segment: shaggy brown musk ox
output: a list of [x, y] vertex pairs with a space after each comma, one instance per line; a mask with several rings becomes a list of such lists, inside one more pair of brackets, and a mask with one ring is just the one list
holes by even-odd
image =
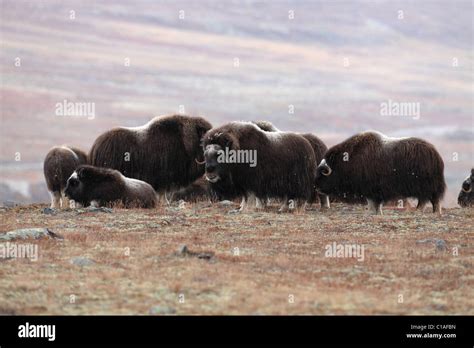
[[378, 132], [368, 131], [353, 136], [341, 143], [334, 146], [327, 151], [317, 170], [316, 186], [319, 191], [328, 194], [340, 194], [361, 195], [367, 198], [369, 205], [376, 214], [382, 214], [381, 207], [383, 202], [410, 197], [418, 199], [418, 208], [422, 208], [429, 201], [433, 204], [433, 212], [441, 212], [440, 201], [443, 197], [446, 187], [444, 176], [444, 163], [441, 157], [433, 145], [419, 138], [390, 138]]
[[118, 170], [124, 175], [131, 178], [142, 180], [152, 185], [157, 192], [162, 193], [185, 187], [204, 174], [204, 168], [195, 161], [203, 161], [203, 152], [200, 143], [201, 138], [212, 126], [208, 121], [201, 117], [196, 117], [177, 115], [156, 117], [144, 126], [131, 128], [123, 127], [118, 127], [104, 133], [97, 138], [90, 151], [90, 163], [95, 166], [111, 168]]
[[474, 206], [474, 167], [473, 169], [472, 167], [470, 176], [469, 176], [463, 181], [462, 185], [461, 190], [458, 197], [458, 204], [462, 207], [467, 207]]
[[[267, 132], [250, 122], [230, 122], [220, 127], [214, 128], [205, 134], [203, 140], [203, 146], [205, 150], [205, 175], [207, 180], [212, 183], [217, 183], [222, 177], [232, 181], [233, 186], [238, 194], [244, 197], [240, 211], [245, 210], [247, 197], [253, 195], [260, 199], [278, 198], [283, 200], [282, 210], [284, 209], [288, 200], [302, 201], [309, 201], [312, 197], [315, 175], [316, 164], [314, 152], [309, 142], [298, 134], [287, 132]], [[255, 154], [255, 165], [248, 163], [236, 163], [231, 160], [222, 161], [223, 153], [238, 154]]]
[[[244, 194], [235, 188], [230, 177], [225, 177], [224, 172], [221, 171], [220, 180], [215, 183], [209, 183], [212, 191], [220, 197], [225, 197], [225, 199], [233, 199], [240, 195]], [[310, 133], [298, 134], [305, 138], [310, 144], [313, 149], [317, 164], [322, 158], [327, 149], [326, 145], [316, 136]], [[262, 130], [268, 132], [280, 132], [280, 130], [274, 126], [270, 121], [250, 121]], [[329, 208], [329, 200], [327, 196], [323, 194], [319, 194], [320, 203], [322, 208]], [[256, 207], [265, 207], [267, 199], [259, 199], [257, 196], [256, 201]], [[316, 191], [314, 188], [312, 197], [308, 203], [310, 204], [316, 202]], [[253, 196], [249, 197], [253, 199]]]
[[156, 206], [157, 200], [156, 193], [152, 186], [145, 182], [140, 180], [125, 177], [119, 171], [107, 168], [101, 168], [88, 165], [80, 165], [73, 173], [68, 180], [65, 193], [68, 197], [84, 206], [92, 205], [95, 206], [105, 206], [117, 203], [122, 205], [127, 208], [152, 208]]
[[68, 179], [74, 171], [79, 165], [87, 163], [87, 156], [85, 152], [76, 148], [64, 145], [62, 146], [55, 146], [48, 152], [44, 160], [43, 169], [46, 184], [51, 196], [51, 208], [58, 208], [61, 206], [64, 208], [69, 207], [72, 203], [64, 196], [63, 192], [66, 186]]

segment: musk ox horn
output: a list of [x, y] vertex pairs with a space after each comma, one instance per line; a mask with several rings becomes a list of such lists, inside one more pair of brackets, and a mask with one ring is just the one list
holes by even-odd
[[204, 159], [202, 162], [197, 159], [198, 158], [195, 158], [195, 162], [200, 165], [202, 165], [206, 163], [206, 162]]
[[321, 172], [324, 176], [328, 176], [332, 173], [332, 169], [329, 166], [325, 160], [324, 158], [323, 160], [322, 160], [320, 165], [323, 166], [323, 171]]

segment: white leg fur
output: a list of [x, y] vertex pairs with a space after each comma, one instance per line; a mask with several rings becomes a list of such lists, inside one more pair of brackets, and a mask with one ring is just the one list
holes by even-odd
[[330, 209], [330, 205], [329, 196], [325, 195], [327, 196], [324, 196], [321, 200], [321, 208], [326, 209]]
[[252, 209], [255, 208], [257, 203], [256, 202], [257, 199], [254, 193], [250, 192], [247, 197], [247, 206]]
[[51, 198], [51, 209], [59, 209], [60, 207], [61, 196], [60, 192], [50, 192]]
[[71, 205], [70, 201], [71, 202], [66, 196], [62, 195], [61, 200], [61, 208], [63, 209], [70, 208], [70, 203]]
[[283, 212], [287, 212], [288, 210], [288, 201], [287, 197], [284, 197], [283, 201], [282, 199], [282, 204], [279, 209], [278, 212], [282, 213]]
[[378, 215], [383, 215], [382, 210], [382, 204], [376, 204], [373, 200], [367, 199], [368, 203], [369, 209], [373, 214]]
[[247, 210], [247, 206], [248, 206], [246, 197], [244, 196], [242, 199], [239, 210], [241, 212], [243, 212]]
[[265, 200], [262, 200], [256, 197], [256, 200], [255, 205], [256, 209], [260, 210], [265, 208]]

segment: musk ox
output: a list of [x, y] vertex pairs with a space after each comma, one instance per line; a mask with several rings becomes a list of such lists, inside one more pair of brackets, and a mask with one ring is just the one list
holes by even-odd
[[[236, 187], [233, 181], [232, 176], [227, 174], [224, 167], [220, 175], [220, 179], [216, 182], [207, 181], [208, 191], [212, 198], [218, 200], [233, 200], [241, 197], [245, 197], [245, 202], [252, 204], [254, 200], [257, 208], [263, 208], [266, 204], [265, 205], [266, 200], [263, 201], [253, 195], [250, 195], [247, 201], [246, 193]], [[277, 132], [279, 131], [271, 122], [267, 121], [251, 121], [252, 124], [254, 124], [261, 129], [265, 131], [272, 132]], [[212, 152], [208, 152], [208, 156], [210, 153], [212, 156]], [[201, 162], [205, 164], [205, 161]]]
[[[206, 180], [204, 176], [200, 178], [185, 188], [179, 190], [172, 195], [172, 201], [177, 201], [181, 200], [195, 202], [206, 198], [212, 201], [229, 200], [233, 200], [241, 197], [243, 193], [238, 193], [230, 176], [222, 174], [219, 181], [212, 183]], [[261, 129], [267, 131], [279, 131], [273, 124], [267, 121], [251, 121], [251, 123], [255, 124]], [[258, 199], [256, 199], [257, 206], [262, 206], [265, 204]], [[203, 164], [206, 162], [204, 161], [198, 163]]]
[[125, 176], [145, 181], [151, 185], [159, 194], [185, 187], [204, 174], [204, 168], [195, 161], [202, 161], [203, 155], [200, 141], [202, 137], [212, 126], [208, 121], [201, 117], [196, 117], [177, 115], [157, 116], [144, 126], [131, 128], [123, 127], [118, 127], [104, 133], [97, 138], [90, 151], [90, 161], [92, 165], [99, 167], [105, 167], [118, 170]]
[[[219, 198], [232, 200], [236, 198], [240, 195], [246, 194], [236, 189], [231, 177], [225, 175], [225, 173], [221, 173], [219, 182], [209, 184], [212, 190]], [[308, 141], [313, 149], [317, 164], [321, 161], [325, 152], [327, 151], [326, 145], [316, 136], [310, 133], [300, 134], [302, 136]], [[268, 132], [280, 132], [280, 130], [274, 126], [270, 121], [250, 121], [262, 130]], [[323, 194], [318, 194], [322, 208], [329, 208], [329, 197]], [[262, 200], [257, 197], [250, 196], [251, 199], [255, 198], [257, 208], [262, 207], [266, 205], [266, 200]], [[313, 203], [316, 199], [316, 190], [313, 190], [313, 195], [308, 203]]]
[[171, 196], [170, 201], [175, 202], [182, 200], [189, 202], [195, 202], [203, 200], [209, 199], [214, 202], [217, 198], [210, 187], [209, 184], [204, 177], [200, 177], [190, 185], [175, 192]]
[[474, 205], [474, 192], [473, 188], [474, 182], [474, 167], [473, 169], [472, 167], [470, 176], [468, 176], [462, 184], [461, 190], [458, 197], [458, 204], [462, 207], [469, 207]]
[[237, 195], [244, 197], [239, 211], [245, 210], [248, 197], [254, 196], [265, 201], [268, 198], [281, 198], [284, 203], [281, 210], [285, 210], [288, 199], [296, 201], [310, 201], [313, 191], [316, 165], [314, 152], [309, 142], [301, 136], [294, 133], [284, 132], [267, 132], [250, 122], [230, 122], [220, 127], [211, 129], [204, 136], [203, 141], [205, 164], [205, 176], [208, 181], [214, 184], [223, 179], [230, 180]]
[[[321, 139], [311, 133], [304, 133], [299, 135], [303, 136], [308, 141], [313, 149], [315, 155], [316, 163], [320, 163], [324, 155], [327, 150], [327, 147]], [[261, 129], [268, 132], [280, 132], [280, 130], [274, 126], [271, 122], [265, 121], [255, 121], [251, 123], [254, 123]], [[319, 194], [319, 199], [321, 203], [321, 208], [329, 208], [329, 197], [323, 194]], [[316, 190], [314, 190], [314, 195], [308, 203], [313, 204], [316, 200]], [[256, 203], [259, 204], [258, 198]]]
[[338, 194], [361, 195], [367, 198], [369, 205], [376, 214], [382, 214], [381, 207], [383, 202], [410, 197], [418, 199], [418, 208], [422, 209], [429, 200], [433, 206], [433, 212], [441, 213], [440, 201], [444, 194], [446, 187], [444, 176], [444, 164], [442, 158], [432, 144], [418, 138], [390, 138], [378, 132], [368, 131], [353, 136], [341, 143], [330, 148], [317, 168], [316, 181], [316, 186], [319, 191], [328, 194]]
[[43, 168], [46, 184], [51, 196], [51, 208], [68, 207], [74, 203], [68, 202], [68, 198], [64, 196], [64, 191], [68, 179], [74, 171], [79, 165], [87, 163], [87, 156], [85, 152], [76, 148], [63, 145], [64, 146], [55, 146], [48, 152], [45, 158]]
[[141, 208], [152, 208], [156, 206], [157, 200], [156, 193], [151, 185], [143, 181], [126, 177], [116, 170], [105, 168], [101, 168], [88, 165], [80, 165], [73, 173], [68, 180], [65, 193], [69, 198], [85, 206], [91, 205], [96, 206], [110, 205], [115, 203], [119, 203], [128, 208], [132, 207]]

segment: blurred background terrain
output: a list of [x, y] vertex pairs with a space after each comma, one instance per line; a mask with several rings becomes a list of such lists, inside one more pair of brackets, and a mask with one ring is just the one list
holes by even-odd
[[[270, 2], [252, 1], [43, 1], [1, 0], [0, 167], [0, 202], [11, 201], [22, 203], [45, 202], [49, 200], [42, 172], [42, 162], [48, 150], [54, 145], [69, 144], [88, 150], [95, 138], [102, 132], [114, 126], [134, 126], [144, 124], [153, 116], [177, 112], [205, 116], [215, 125], [234, 120], [269, 120], [282, 130], [313, 132], [331, 146], [360, 131], [376, 128], [390, 136], [419, 136], [433, 143], [444, 157], [448, 190], [444, 206], [454, 206], [463, 179], [474, 165], [472, 1], [274, 1]], [[95, 103], [94, 118], [55, 115], [56, 104], [65, 101]], [[389, 102], [414, 102], [420, 105], [420, 118], [381, 115], [381, 103]]]

